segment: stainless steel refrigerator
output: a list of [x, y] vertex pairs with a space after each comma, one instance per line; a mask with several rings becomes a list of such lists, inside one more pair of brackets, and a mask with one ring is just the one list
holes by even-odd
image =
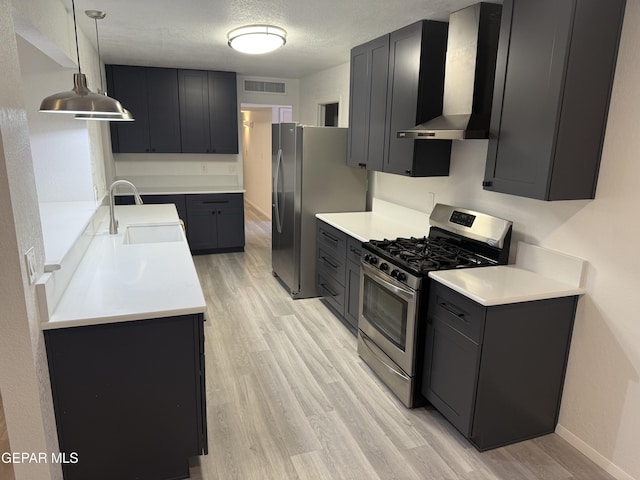
[[272, 140], [272, 270], [294, 299], [318, 296], [315, 290], [316, 226], [315, 213], [364, 211], [366, 204], [366, 170], [347, 167], [347, 128], [302, 126], [295, 123], [273, 124]]

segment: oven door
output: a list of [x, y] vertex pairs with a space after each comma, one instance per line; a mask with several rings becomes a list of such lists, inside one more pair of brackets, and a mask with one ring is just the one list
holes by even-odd
[[416, 319], [418, 308], [419, 293], [388, 276], [363, 261], [361, 265], [361, 286], [360, 295], [359, 328], [370, 339], [395, 363], [409, 376], [413, 376], [415, 371], [414, 358]]

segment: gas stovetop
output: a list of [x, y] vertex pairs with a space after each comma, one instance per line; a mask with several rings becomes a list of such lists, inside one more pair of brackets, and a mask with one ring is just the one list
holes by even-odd
[[402, 283], [415, 289], [420, 288], [422, 278], [426, 277], [430, 271], [506, 264], [508, 260], [512, 226], [512, 222], [485, 214], [438, 203], [430, 215], [430, 227], [428, 236], [420, 238], [398, 238], [394, 240], [372, 240], [363, 244], [362, 263], [378, 271], [383, 275], [387, 275]]
[[430, 238], [426, 237], [420, 238], [410, 237], [412, 238], [398, 238], [394, 240], [370, 241], [368, 249], [391, 262], [396, 266], [402, 267], [417, 276], [424, 276], [430, 271], [457, 268], [493, 265], [497, 262], [456, 245], [444, 238]]

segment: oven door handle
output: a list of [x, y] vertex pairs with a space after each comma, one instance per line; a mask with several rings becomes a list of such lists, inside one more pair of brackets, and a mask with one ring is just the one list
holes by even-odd
[[375, 281], [383, 285], [383, 286], [409, 302], [413, 301], [415, 297], [415, 291], [403, 288], [390, 282], [381, 276], [375, 268], [366, 263], [361, 263], [363, 274], [375, 279]]
[[364, 335], [360, 334], [360, 338], [363, 340], [363, 344], [367, 347], [371, 354], [390, 371], [401, 378], [406, 381], [410, 380], [410, 377], [394, 368], [390, 365], [383, 359], [378, 356], [370, 344], [371, 340], [370, 340]]

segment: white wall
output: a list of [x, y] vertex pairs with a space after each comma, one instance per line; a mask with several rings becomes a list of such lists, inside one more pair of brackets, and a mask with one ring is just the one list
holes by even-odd
[[349, 72], [350, 64], [346, 63], [301, 79], [300, 86], [300, 96], [301, 100], [300, 107], [299, 122], [308, 125], [318, 125], [319, 113], [319, 105], [323, 104], [339, 102], [338, 119], [338, 127], [344, 127], [348, 126], [349, 98]]
[[[37, 260], [37, 270], [42, 273], [44, 258], [44, 248], [40, 226], [35, 177], [30, 148], [27, 115], [22, 97], [19, 60], [10, 0], [0, 0], [0, 62], [3, 72], [0, 78], [0, 263], [3, 269], [0, 281], [0, 382], [10, 442], [14, 452], [50, 452], [58, 449], [46, 358], [34, 288], [29, 283], [22, 255], [29, 247], [34, 247]], [[16, 480], [62, 479], [60, 465], [43, 464], [14, 464]], [[53, 24], [67, 25], [64, 9], [54, 9], [48, 21]], [[43, 11], [51, 11], [51, 1], [42, 0]]]
[[[62, 68], [30, 44], [18, 37], [19, 56], [22, 75], [22, 87], [29, 126], [31, 147], [39, 201], [44, 202], [63, 202], [96, 200], [93, 189], [93, 166], [89, 160], [90, 152], [87, 122], [74, 120], [72, 116], [61, 114], [45, 114], [38, 112], [40, 101], [53, 93], [71, 90], [74, 71]], [[98, 169], [104, 172], [103, 166], [99, 165]]]

